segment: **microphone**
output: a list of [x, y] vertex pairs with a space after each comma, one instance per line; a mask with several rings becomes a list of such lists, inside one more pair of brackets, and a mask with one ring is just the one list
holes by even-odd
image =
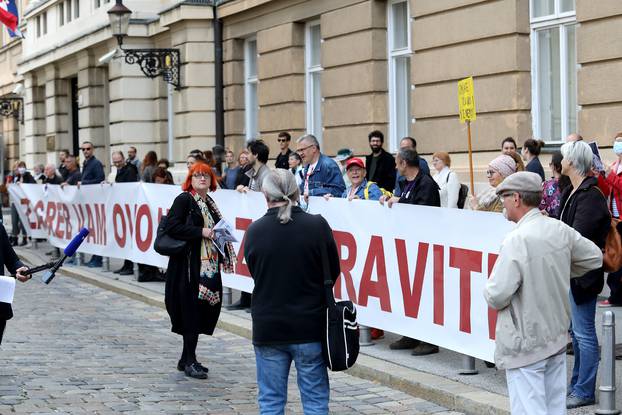
[[52, 265], [48, 271], [42, 276], [42, 280], [45, 284], [49, 284], [53, 279], [57, 270], [62, 266], [67, 257], [70, 257], [74, 255], [76, 251], [90, 232], [87, 228], [82, 228], [78, 234], [74, 237], [63, 251], [64, 256], [55, 263], [51, 263]]

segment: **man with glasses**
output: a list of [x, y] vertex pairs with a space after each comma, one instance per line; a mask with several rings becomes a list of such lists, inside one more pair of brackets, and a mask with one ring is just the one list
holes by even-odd
[[297, 140], [297, 147], [296, 151], [300, 156], [304, 165], [303, 173], [304, 181], [301, 182], [300, 189], [306, 203], [309, 196], [322, 196], [326, 194], [330, 194], [336, 197], [341, 197], [346, 188], [340, 168], [335, 161], [320, 152], [320, 146], [317, 139], [314, 135], [308, 134], [301, 137]]
[[505, 369], [512, 414], [566, 414], [566, 382], [567, 376], [565, 352], [570, 322], [570, 279], [579, 277], [592, 270], [599, 269], [602, 264], [602, 253], [598, 246], [561, 221], [542, 215], [538, 208], [542, 195], [542, 182], [539, 175], [529, 172], [518, 172], [508, 176], [495, 190], [502, 199], [506, 219], [518, 225], [503, 239], [499, 254], [485, 288], [484, 296], [489, 306], [499, 311], [496, 324], [495, 362], [498, 368]]
[[289, 157], [292, 152], [289, 147], [291, 140], [291, 135], [287, 132], [279, 132], [277, 140], [280, 148], [280, 152], [277, 156], [275, 164], [275, 168], [289, 169]]
[[[102, 163], [94, 157], [94, 145], [89, 141], [84, 141], [81, 147], [84, 156], [84, 160], [81, 180], [79, 184], [87, 185], [92, 184], [98, 184], [105, 181], [105, 175]], [[88, 267], [93, 268], [102, 266], [102, 257], [94, 254], [86, 265]]]

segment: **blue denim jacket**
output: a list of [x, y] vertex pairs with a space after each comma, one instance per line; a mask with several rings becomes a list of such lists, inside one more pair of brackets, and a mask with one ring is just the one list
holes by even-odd
[[[320, 157], [316, 166], [309, 178], [309, 196], [321, 196], [329, 193], [336, 197], [341, 197], [341, 196], [345, 189], [345, 184], [340, 170], [336, 162], [323, 154], [320, 154]], [[303, 171], [303, 177], [305, 177], [310, 165], [306, 165]], [[300, 186], [301, 194], [304, 194], [304, 179]]]
[[[368, 199], [365, 198], [365, 189], [367, 186], [368, 182], [365, 178], [355, 193], [355, 195], [359, 197], [359, 199], [366, 200], [378, 200], [382, 196], [382, 192], [376, 183], [372, 183], [369, 187], [368, 192]], [[343, 193], [341, 197], [344, 198], [348, 198], [350, 190], [352, 186], [349, 186]]]

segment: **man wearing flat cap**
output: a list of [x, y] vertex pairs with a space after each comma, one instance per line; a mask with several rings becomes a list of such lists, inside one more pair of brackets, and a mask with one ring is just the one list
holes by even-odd
[[569, 291], [571, 278], [579, 277], [587, 272], [602, 266], [602, 252], [596, 245], [562, 222], [541, 214], [538, 208], [542, 193], [542, 185], [540, 175], [529, 172], [518, 172], [509, 176], [497, 187], [496, 192], [502, 199], [505, 217], [518, 225], [505, 238], [500, 249], [500, 253], [484, 291], [485, 299], [490, 306], [499, 311], [496, 326], [496, 339], [495, 362], [498, 368], [506, 369], [506, 374], [512, 414], [566, 414], [566, 359], [565, 355], [570, 319]]

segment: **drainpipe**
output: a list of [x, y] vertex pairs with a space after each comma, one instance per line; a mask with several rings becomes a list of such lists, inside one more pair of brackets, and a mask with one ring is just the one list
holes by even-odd
[[216, 144], [224, 147], [225, 143], [224, 114], [224, 96], [223, 73], [223, 51], [222, 28], [222, 22], [218, 17], [217, 5], [219, 1], [213, 1], [213, 18], [215, 57], [215, 124]]

